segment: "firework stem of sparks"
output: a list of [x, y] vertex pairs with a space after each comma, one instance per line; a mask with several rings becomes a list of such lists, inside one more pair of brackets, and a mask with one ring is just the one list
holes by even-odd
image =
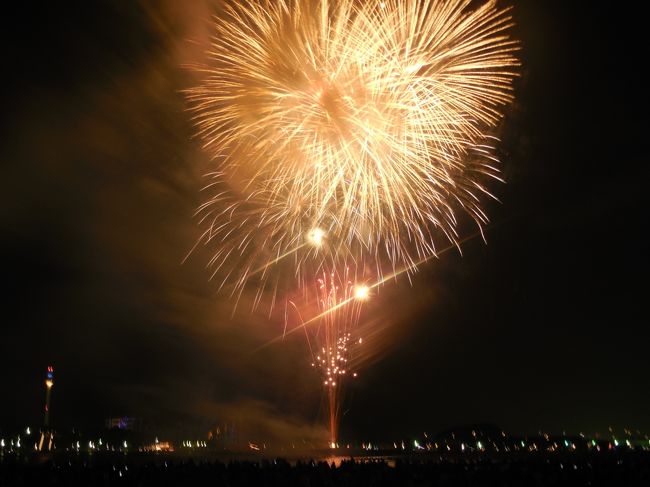
[[354, 275], [347, 267], [342, 273], [321, 271], [315, 283], [315, 298], [317, 315], [308, 321], [317, 321], [318, 325], [311, 328], [309, 334], [304, 322], [298, 327], [305, 331], [311, 355], [312, 366], [318, 369], [326, 392], [326, 403], [329, 431], [329, 445], [333, 447], [337, 444], [340, 411], [345, 381], [349, 375], [357, 376], [351, 370], [353, 359], [352, 349], [361, 342], [355, 337], [363, 303], [369, 296], [367, 287], [353, 283]]

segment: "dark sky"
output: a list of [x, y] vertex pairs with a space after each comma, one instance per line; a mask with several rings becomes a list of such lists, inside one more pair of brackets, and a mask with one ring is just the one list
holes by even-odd
[[[0, 338], [0, 431], [40, 421], [45, 366], [52, 363], [56, 370], [52, 418], [59, 427], [98, 427], [108, 415], [136, 415], [168, 428], [203, 428], [232, 417], [265, 434], [319, 435], [320, 389], [301, 342], [294, 339], [251, 353], [282, 330], [260, 313], [232, 312], [227, 297], [216, 295], [201, 253], [180, 264], [200, 234], [193, 212], [200, 201], [201, 176], [211, 166], [193, 136], [182, 90], [196, 81], [183, 65], [200, 61], [214, 6], [195, 2], [106, 2], [81, 2], [67, 10], [52, 2], [10, 13], [3, 30], [2, 187], [0, 227], [4, 284]], [[385, 286], [369, 311], [381, 332], [381, 349], [350, 390], [342, 427], [345, 437], [387, 439], [469, 423], [492, 422], [512, 431], [604, 431], [609, 425], [650, 431], [650, 355], [646, 338], [648, 257], [647, 222], [647, 90], [641, 70], [647, 56], [640, 15], [622, 7], [533, 0], [515, 3], [516, 35], [522, 42], [522, 76], [517, 83], [517, 101], [505, 118], [500, 148], [507, 184], [494, 189], [502, 202], [487, 206], [493, 223], [487, 230], [487, 245], [477, 240], [424, 266], [410, 285], [404, 280]]]

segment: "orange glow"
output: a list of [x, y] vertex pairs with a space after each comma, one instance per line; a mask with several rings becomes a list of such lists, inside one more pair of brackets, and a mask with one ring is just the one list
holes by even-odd
[[355, 298], [359, 300], [365, 300], [369, 298], [369, 294], [370, 290], [368, 286], [364, 285], [360, 286], [355, 287]]

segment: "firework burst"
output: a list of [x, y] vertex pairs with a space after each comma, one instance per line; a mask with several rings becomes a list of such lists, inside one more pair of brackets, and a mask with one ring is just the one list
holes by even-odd
[[[337, 262], [369, 256], [380, 267], [379, 262], [407, 266], [436, 253], [435, 233], [439, 233], [453, 243], [458, 241], [458, 215], [468, 213], [480, 227], [488, 221], [480, 203], [490, 196], [486, 181], [499, 178], [491, 133], [501, 117], [500, 109], [512, 100], [511, 86], [518, 62], [514, 55], [518, 44], [507, 35], [512, 23], [508, 10], [499, 10], [493, 0], [473, 9], [469, 0], [390, 0], [379, 2], [348, 0], [245, 0], [227, 4], [223, 15], [217, 18], [207, 65], [197, 68], [203, 76], [201, 84], [188, 92], [200, 138], [220, 168], [208, 187], [218, 188], [199, 210], [207, 227], [201, 242], [217, 244], [211, 265], [216, 269], [229, 268], [225, 274], [241, 287], [254, 275], [267, 276], [268, 263], [292, 254], [297, 268], [311, 257]], [[319, 245], [312, 245], [315, 228]]]

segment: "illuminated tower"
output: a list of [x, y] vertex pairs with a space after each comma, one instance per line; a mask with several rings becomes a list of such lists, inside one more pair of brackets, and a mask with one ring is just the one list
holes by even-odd
[[49, 414], [51, 394], [51, 390], [54, 384], [53, 379], [53, 368], [50, 364], [47, 369], [46, 382], [45, 380], [46, 390], [46, 401], [44, 415], [44, 429], [48, 430], [49, 424]]
[[39, 451], [42, 451], [45, 440], [47, 439], [47, 450], [51, 450], [53, 442], [53, 435], [49, 427], [50, 399], [51, 401], [51, 391], [54, 384], [53, 377], [53, 368], [50, 364], [47, 369], [45, 384], [46, 386], [46, 396], [43, 428], [41, 432], [41, 436], [38, 447]]

